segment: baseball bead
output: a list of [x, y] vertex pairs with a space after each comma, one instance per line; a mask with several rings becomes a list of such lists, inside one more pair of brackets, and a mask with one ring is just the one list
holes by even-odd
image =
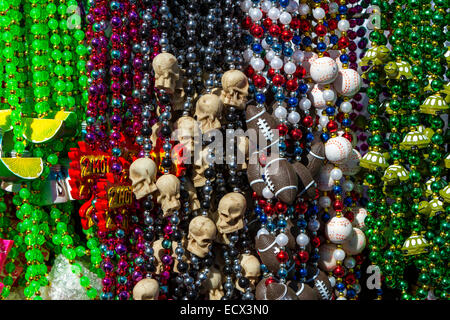
[[353, 176], [357, 174], [361, 169], [359, 165], [360, 159], [361, 159], [361, 155], [357, 150], [353, 149], [351, 153], [345, 162], [339, 163], [339, 166], [344, 174], [344, 175]]
[[337, 95], [332, 88], [326, 89], [323, 85], [319, 84], [315, 84], [312, 88], [310, 92], [308, 93], [308, 97], [311, 101], [312, 105], [317, 109], [323, 109], [327, 107], [327, 101], [330, 101], [332, 105], [333, 104], [335, 103], [337, 99]]
[[351, 222], [347, 218], [343, 217], [339, 217], [335, 216], [336, 217], [331, 218], [329, 222], [325, 225], [325, 233], [328, 239], [333, 243], [337, 244], [341, 244], [349, 240], [353, 232], [353, 228]]
[[358, 254], [362, 252], [366, 245], [366, 238], [364, 234], [361, 230], [357, 228], [353, 228], [353, 231], [349, 239], [342, 244], [342, 247], [345, 252], [350, 255], [354, 255]]
[[311, 78], [318, 84], [330, 84], [335, 80], [338, 75], [338, 66], [334, 60], [329, 57], [322, 57], [318, 58], [311, 62], [310, 71]]
[[351, 142], [347, 139], [343, 137], [336, 137], [328, 140], [325, 144], [325, 153], [326, 157], [329, 161], [333, 163], [337, 163], [344, 160], [348, 158], [352, 150], [352, 146]]
[[355, 207], [351, 209], [351, 210], [354, 216], [352, 223], [353, 226], [363, 231], [367, 228], [365, 224], [365, 220], [367, 216], [367, 211], [365, 208], [361, 207]]
[[338, 71], [338, 75], [333, 83], [335, 90], [341, 95], [349, 97], [353, 96], [360, 91], [361, 83], [361, 78], [357, 71], [350, 69], [343, 69]]
[[319, 247], [319, 256], [318, 265], [320, 269], [326, 272], [332, 271], [335, 269], [337, 262], [334, 256], [334, 252], [337, 248], [338, 247], [334, 244], [328, 243], [329, 244], [324, 244]]

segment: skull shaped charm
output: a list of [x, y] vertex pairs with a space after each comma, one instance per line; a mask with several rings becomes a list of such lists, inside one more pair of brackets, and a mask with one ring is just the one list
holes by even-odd
[[244, 227], [244, 222], [243, 220], [247, 205], [245, 197], [241, 193], [235, 192], [231, 192], [222, 197], [218, 205], [218, 210], [219, 216], [216, 225], [219, 233], [224, 234], [232, 233], [241, 229]]
[[172, 215], [176, 211], [180, 209], [181, 205], [179, 200], [180, 196], [180, 182], [178, 178], [174, 175], [170, 174], [165, 174], [160, 177], [156, 182], [156, 186], [158, 190], [157, 203], [160, 204], [163, 211], [163, 217], [167, 217]]
[[205, 186], [206, 179], [204, 175], [204, 171], [208, 168], [208, 162], [207, 158], [208, 154], [208, 146], [205, 146], [196, 160], [194, 156], [195, 161], [193, 165], [192, 176], [192, 180], [196, 188]]
[[[255, 288], [257, 281], [258, 281], [261, 274], [260, 265], [258, 258], [250, 254], [242, 254], [240, 258], [240, 263], [243, 269], [243, 276], [247, 278], [250, 282], [250, 287], [252, 291], [256, 289]], [[235, 281], [236, 288], [242, 292], [246, 291], [238, 285], [238, 280]]]
[[155, 72], [155, 86], [160, 89], [166, 90], [168, 93], [173, 94], [178, 82], [179, 84], [180, 75], [181, 71], [177, 63], [176, 57], [169, 53], [159, 53], [154, 59], [152, 65]]
[[162, 258], [164, 255], [164, 249], [162, 246], [162, 239], [160, 239], [155, 241], [152, 243], [153, 255], [155, 259], [156, 267], [155, 275], [156, 274], [160, 274], [163, 269], [164, 266], [162, 262]]
[[205, 94], [200, 97], [197, 102], [195, 114], [196, 118], [200, 123], [200, 128], [203, 134], [211, 130], [221, 128], [220, 118], [222, 113], [223, 103], [217, 95], [213, 94]]
[[197, 192], [191, 180], [187, 177], [185, 177], [185, 181], [183, 185], [181, 186], [185, 189], [184, 190], [188, 192], [189, 198], [189, 207], [192, 212], [197, 210], [201, 208], [199, 198], [198, 200]]
[[188, 241], [187, 250], [198, 257], [203, 258], [207, 255], [212, 243], [216, 236], [216, 227], [213, 221], [205, 216], [197, 216], [191, 220], [189, 226]]
[[223, 74], [221, 81], [222, 85], [222, 90], [220, 98], [225, 105], [235, 107], [240, 110], [244, 110], [247, 100], [249, 85], [248, 80], [245, 74], [238, 70], [229, 70]]
[[136, 300], [158, 300], [159, 294], [159, 284], [157, 280], [148, 278], [146, 278], [141, 280], [137, 283], [136, 284], [133, 289], [133, 299]]
[[209, 300], [220, 300], [224, 295], [224, 293], [222, 283], [222, 275], [220, 271], [214, 267], [211, 267], [208, 275], [208, 279], [204, 282], [202, 289], [202, 293], [207, 293], [209, 296]]
[[176, 137], [185, 148], [186, 152], [187, 151], [191, 156], [194, 150], [194, 137], [199, 135], [199, 127], [195, 119], [191, 117], [187, 116], [182, 116], [184, 117], [179, 118], [176, 124], [176, 129], [175, 133]]
[[130, 167], [130, 179], [132, 180], [132, 184], [133, 192], [138, 200], [148, 195], [157, 190], [155, 183], [157, 170], [155, 162], [149, 158], [139, 158], [132, 163]]

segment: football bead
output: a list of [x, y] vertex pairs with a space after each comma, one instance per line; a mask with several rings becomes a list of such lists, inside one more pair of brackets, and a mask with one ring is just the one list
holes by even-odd
[[299, 300], [318, 300], [317, 295], [315, 291], [310, 285], [303, 283], [295, 281], [290, 281], [286, 283], [293, 291]]
[[[272, 145], [278, 142], [277, 136], [275, 131], [279, 123], [276, 118], [271, 115], [263, 108], [259, 108], [254, 105], [248, 105], [246, 111], [246, 119], [247, 129], [251, 129], [255, 132], [251, 132], [249, 135], [251, 142], [256, 143], [261, 146], [260, 151], [263, 148], [268, 149]], [[265, 141], [261, 141], [260, 137], [263, 137]], [[253, 141], [256, 137], [257, 141]]]
[[310, 74], [313, 81], [319, 84], [330, 84], [335, 80], [338, 75], [338, 66], [336, 62], [332, 58], [328, 57], [322, 57], [318, 58], [311, 62], [310, 70]]
[[277, 198], [281, 201], [289, 205], [290, 205], [294, 202], [297, 195], [298, 189], [298, 178], [296, 172], [291, 164], [284, 158], [275, 157], [267, 159], [267, 164], [263, 168], [263, 178], [268, 188], [274, 195]]
[[257, 163], [249, 163], [249, 164], [247, 168], [247, 175], [249, 183], [253, 191], [255, 191], [258, 196], [261, 197], [263, 196], [263, 190], [266, 186], [266, 185], [263, 178], [262, 177], [263, 172], [259, 162], [255, 162]]
[[338, 247], [334, 244], [330, 243], [322, 244], [319, 248], [319, 253], [320, 259], [319, 257], [318, 264], [319, 268], [323, 270], [324, 271], [329, 272], [334, 270], [337, 264], [337, 262], [334, 256], [334, 252], [337, 248]]
[[318, 274], [314, 277], [312, 281], [307, 284], [309, 284], [313, 287], [313, 291], [314, 291], [317, 297], [317, 300], [331, 300], [332, 296], [332, 286], [327, 275], [323, 272], [323, 271], [319, 270]]
[[324, 143], [319, 139], [314, 139], [314, 142], [312, 143], [311, 148], [307, 154], [307, 158], [308, 162], [306, 166], [310, 173], [312, 177], [315, 177], [318, 173], [320, 169], [324, 164], [325, 156], [325, 150]]
[[[267, 267], [270, 272], [276, 273], [280, 267], [280, 263], [277, 257], [278, 253], [283, 250], [281, 250], [281, 246], [278, 244], [275, 236], [271, 234], [263, 234], [256, 235], [255, 242], [255, 247], [258, 253], [262, 263]], [[296, 269], [291, 267], [295, 265], [290, 266], [292, 256], [290, 250], [286, 247], [286, 252], [289, 258], [286, 264], [287, 270], [291, 272]]]
[[267, 300], [298, 300], [298, 298], [294, 290], [287, 285], [283, 283], [279, 283], [274, 282], [270, 283], [266, 286], [266, 294]]
[[298, 196], [301, 196], [305, 194], [310, 198], [314, 198], [316, 194], [316, 187], [315, 189], [316, 184], [314, 180], [311, 175], [310, 171], [302, 164], [298, 162], [297, 162], [293, 164], [294, 169], [297, 174], [299, 178]]

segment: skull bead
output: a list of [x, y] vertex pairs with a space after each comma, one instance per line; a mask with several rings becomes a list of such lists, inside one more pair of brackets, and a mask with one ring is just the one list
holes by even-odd
[[155, 72], [155, 85], [157, 88], [166, 90], [168, 93], [173, 94], [178, 82], [179, 84], [180, 75], [181, 71], [177, 63], [176, 57], [169, 53], [159, 53], [154, 59], [152, 65]]
[[246, 199], [241, 193], [235, 192], [231, 192], [222, 197], [218, 205], [218, 210], [219, 216], [216, 224], [218, 231], [222, 234], [226, 234], [241, 230], [244, 226], [243, 218], [247, 207]]
[[178, 178], [174, 175], [170, 174], [166, 174], [157, 179], [156, 186], [158, 190], [157, 203], [160, 204], [163, 211], [163, 217], [167, 217], [172, 215], [176, 211], [180, 209], [181, 205], [179, 200], [180, 196], [180, 182]]
[[205, 257], [210, 249], [212, 243], [216, 236], [217, 231], [214, 222], [210, 219], [204, 216], [197, 216], [191, 220], [189, 226], [188, 241], [187, 250], [193, 254], [201, 258]]
[[132, 180], [132, 184], [133, 192], [138, 200], [152, 193], [157, 190], [155, 183], [157, 170], [155, 162], [149, 158], [139, 158], [132, 163], [130, 167], [130, 179]]
[[197, 102], [196, 107], [195, 115], [196, 119], [200, 122], [200, 128], [203, 134], [211, 130], [221, 128], [221, 124], [220, 121], [222, 112], [223, 104], [219, 97], [214, 94], [205, 94], [200, 97]]
[[133, 289], [133, 299], [136, 300], [158, 300], [159, 294], [159, 284], [157, 280], [148, 278], [146, 278], [141, 280], [137, 283], [136, 284]]
[[222, 90], [220, 98], [225, 105], [230, 106], [236, 107], [238, 109], [243, 110], [247, 101], [248, 92], [249, 86], [248, 80], [245, 74], [238, 70], [229, 70], [223, 74], [221, 81], [222, 83]]

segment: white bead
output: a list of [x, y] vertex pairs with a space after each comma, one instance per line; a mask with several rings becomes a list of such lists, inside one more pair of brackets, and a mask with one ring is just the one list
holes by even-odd
[[279, 17], [280, 22], [285, 25], [287, 25], [291, 23], [292, 19], [292, 18], [291, 14], [287, 12], [283, 12]]
[[337, 13], [338, 11], [338, 4], [334, 2], [330, 2], [329, 5], [329, 13]]
[[273, 69], [278, 70], [282, 68], [283, 66], [283, 61], [277, 56], [275, 57], [271, 60], [270, 65]]
[[262, 71], [264, 69], [265, 65], [264, 61], [260, 58], [257, 58], [253, 57], [250, 62], [250, 63], [252, 67], [255, 71]]
[[342, 102], [340, 106], [340, 110], [345, 113], [350, 113], [352, 110], [352, 104], [350, 102], [346, 101], [344, 102]]
[[295, 64], [291, 62], [287, 62], [284, 66], [284, 70], [286, 74], [294, 74], [296, 70], [296, 66]]
[[320, 227], [320, 222], [317, 220], [311, 220], [310, 222], [309, 220], [308, 226], [309, 230], [313, 231], [317, 231]]
[[341, 179], [343, 175], [341, 170], [338, 168], [334, 168], [330, 173], [330, 177], [334, 180], [339, 180]]
[[294, 61], [299, 62], [299, 63], [303, 62], [304, 58], [304, 54], [303, 51], [299, 50], [295, 51], [292, 57], [293, 57]]
[[248, 62], [250, 61], [253, 56], [253, 51], [250, 49], [248, 49], [244, 51], [243, 56], [245, 61]]
[[272, 2], [269, 0], [264, 1], [261, 5], [261, 8], [263, 12], [267, 12], [271, 9], [272, 5]]
[[250, 0], [244, 0], [246, 1], [242, 1], [240, 7], [241, 5], [241, 10], [244, 12], [249, 12], [250, 8], [252, 8], [252, 1]]
[[354, 187], [354, 183], [350, 180], [346, 180], [343, 184], [342, 186], [344, 191], [346, 192], [350, 192], [352, 191]]
[[299, 122], [300, 120], [300, 114], [298, 112], [294, 111], [292, 112], [288, 115], [288, 121], [293, 124], [295, 124]]
[[268, 17], [274, 22], [276, 22], [280, 15], [280, 10], [277, 8], [276, 7], [272, 7], [268, 12]]
[[323, 196], [319, 198], [319, 205], [323, 208], [327, 208], [331, 206], [331, 199], [327, 196]]
[[267, 50], [268, 49], [270, 48], [270, 44], [267, 43], [266, 39], [263, 39], [261, 42], [262, 47]]
[[262, 192], [264, 198], [268, 199], [272, 199], [274, 196], [274, 195], [270, 190], [268, 187], [265, 187]]
[[300, 233], [296, 238], [296, 241], [299, 246], [306, 246], [309, 242], [310, 240], [308, 236], [304, 233]]
[[309, 110], [311, 107], [311, 101], [307, 98], [302, 98], [300, 102], [299, 103], [300, 108], [305, 111]]
[[324, 9], [319, 7], [320, 8], [315, 8], [313, 11], [313, 15], [316, 20], [319, 20], [324, 18], [325, 17], [325, 13]]
[[270, 232], [266, 229], [264, 228], [260, 228], [262, 229], [259, 229], [257, 233], [257, 237], [259, 237], [261, 235], [268, 235], [269, 233]]
[[322, 94], [323, 94], [323, 99], [326, 101], [334, 101], [334, 100], [336, 96], [334, 91], [330, 89], [326, 89], [328, 90], [324, 90]]
[[289, 12], [294, 12], [298, 9], [299, 5], [296, 1], [292, 0], [291, 0], [288, 5], [286, 9]]
[[346, 267], [350, 269], [354, 268], [356, 264], [356, 260], [352, 257], [347, 257], [346, 259], [345, 257], [344, 263], [345, 267]]
[[299, 11], [300, 15], [306, 15], [310, 12], [310, 8], [306, 3], [305, 5], [304, 3], [299, 5]]
[[344, 250], [338, 248], [334, 251], [333, 256], [337, 261], [342, 261], [344, 260], [346, 255]]
[[265, 58], [269, 61], [273, 60], [273, 59], [276, 55], [276, 54], [273, 50], [269, 50], [266, 55]]
[[286, 108], [282, 106], [278, 106], [275, 110], [274, 114], [276, 118], [281, 119], [285, 119], [287, 116], [287, 112]]
[[262, 19], [263, 14], [259, 8], [251, 8], [249, 11], [249, 15], [253, 21], [258, 21]]
[[319, 124], [323, 127], [324, 127], [328, 124], [329, 120], [327, 116], [320, 116], [319, 120]]
[[277, 244], [281, 247], [283, 247], [287, 245], [289, 240], [287, 235], [283, 233], [280, 233], [276, 238], [276, 240]]
[[340, 20], [338, 23], [338, 29], [341, 31], [348, 31], [350, 27], [350, 24], [348, 20]]
[[334, 287], [336, 283], [336, 281], [335, 277], [331, 276], [329, 277], [328, 277], [331, 287]]

